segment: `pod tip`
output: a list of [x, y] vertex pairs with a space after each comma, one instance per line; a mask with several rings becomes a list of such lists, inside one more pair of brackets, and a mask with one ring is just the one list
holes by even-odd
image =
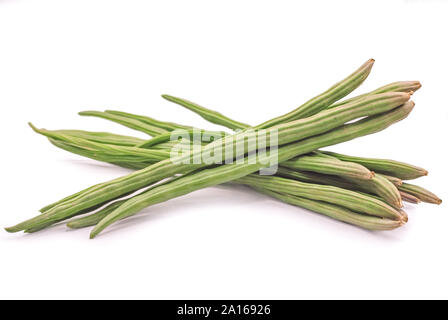
[[33, 131], [38, 132], [40, 131], [30, 122], [28, 122], [28, 124], [32, 129]]
[[73, 224], [70, 222], [69, 221], [66, 225], [66, 227], [71, 228], [69, 229], [74, 229]]
[[369, 73], [372, 68], [375, 61], [375, 60], [371, 58], [372, 59], [367, 60], [361, 67], [361, 69], [364, 69], [368, 71]]
[[401, 216], [400, 220], [402, 223], [403, 224], [407, 223], [408, 221], [408, 215], [404, 210], [400, 209], [399, 212]]
[[421, 82], [419, 81], [417, 81], [416, 86], [416, 90], [420, 89], [422, 86]]
[[4, 230], [9, 233], [14, 233], [19, 231], [21, 230], [19, 230], [14, 227], [5, 227]]

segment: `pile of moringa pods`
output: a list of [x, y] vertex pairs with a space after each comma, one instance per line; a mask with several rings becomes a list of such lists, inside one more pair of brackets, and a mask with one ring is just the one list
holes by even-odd
[[[415, 105], [409, 97], [422, 86], [418, 81], [404, 81], [394, 82], [367, 93], [340, 101], [367, 79], [374, 62], [371, 58], [345, 79], [288, 113], [255, 126], [240, 122], [184, 99], [163, 94], [165, 99], [188, 109], [212, 123], [229, 128], [228, 132], [210, 131], [183, 124], [160, 121], [146, 116], [111, 110], [81, 112], [80, 115], [98, 117], [112, 121], [152, 136], [148, 140], [110, 133], [75, 130], [54, 130], [38, 129], [30, 124], [34, 131], [47, 137], [53, 145], [72, 153], [134, 170], [129, 174], [85, 189], [42, 208], [39, 215], [6, 229], [9, 232], [35, 232], [67, 220], [67, 226], [71, 228], [94, 226], [90, 234], [92, 239], [111, 224], [140, 212], [144, 208], [204, 188], [224, 183], [243, 184], [269, 196], [292, 205], [298, 206], [356, 226], [371, 230], [392, 230], [405, 224], [409, 218], [403, 210], [403, 201], [414, 203], [424, 202], [440, 204], [441, 200], [431, 192], [419, 186], [404, 181], [427, 175], [427, 171], [412, 164], [391, 160], [352, 156], [319, 150], [326, 147], [378, 132], [407, 117]], [[262, 134], [270, 136], [261, 143], [255, 143], [255, 149], [249, 147], [249, 141], [256, 141]], [[208, 156], [216, 161], [194, 161], [198, 155]], [[217, 150], [235, 150], [242, 146], [242, 152], [217, 152]], [[260, 174], [270, 168], [273, 174]], [[172, 139], [176, 134], [187, 139]]]

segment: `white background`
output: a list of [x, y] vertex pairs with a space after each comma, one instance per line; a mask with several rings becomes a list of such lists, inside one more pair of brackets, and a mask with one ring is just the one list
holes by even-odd
[[[288, 111], [342, 79], [369, 58], [375, 58], [376, 62], [370, 77], [357, 92], [364, 92], [396, 80], [420, 80], [424, 87], [412, 97], [417, 106], [409, 118], [383, 132], [330, 148], [350, 154], [404, 160], [427, 168], [431, 174], [417, 182], [448, 200], [446, 184], [447, 90], [447, 56], [448, 7], [446, 1], [284, 1], [137, 1], [58, 0], [22, 1], [4, 0], [0, 2], [0, 76], [2, 199], [0, 226], [6, 227], [35, 215], [40, 207], [88, 186], [120, 176], [129, 171], [72, 155], [54, 147], [27, 126], [27, 121], [49, 129], [69, 128], [143, 135], [105, 120], [77, 116], [78, 110], [118, 109], [212, 129], [204, 120], [160, 98], [160, 94], [167, 93], [187, 98], [245, 122], [256, 124]], [[404, 227], [392, 232], [368, 232], [266, 197], [242, 187], [221, 186], [203, 190], [147, 209], [135, 218], [116, 224], [94, 240], [88, 240], [89, 230], [69, 231], [62, 225], [31, 235], [0, 233], [0, 298], [232, 298], [236, 299], [361, 298], [448, 298], [448, 217], [445, 204], [406, 206], [411, 221]]]

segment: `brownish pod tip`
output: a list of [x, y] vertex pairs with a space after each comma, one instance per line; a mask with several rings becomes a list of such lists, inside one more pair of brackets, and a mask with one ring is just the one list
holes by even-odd
[[408, 222], [408, 214], [403, 210], [399, 210], [399, 211], [401, 215], [401, 221], [405, 222], [403, 224]]

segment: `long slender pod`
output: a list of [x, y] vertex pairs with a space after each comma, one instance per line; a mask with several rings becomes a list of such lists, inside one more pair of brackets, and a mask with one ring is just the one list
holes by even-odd
[[416, 204], [420, 203], [421, 201], [420, 199], [408, 193], [403, 191], [399, 191], [402, 199], [403, 201]]
[[[229, 134], [223, 131], [213, 131], [194, 128], [195, 129], [182, 130], [180, 133], [183, 135], [188, 135], [193, 142], [195, 134], [200, 137], [200, 143], [204, 142], [208, 143], [210, 142], [209, 137], [223, 137]], [[166, 143], [172, 142], [173, 137], [176, 133], [176, 131], [170, 132], [156, 136], [135, 146], [141, 148], [153, 148], [161, 144]]]
[[389, 204], [397, 208], [402, 207], [401, 198], [395, 186], [388, 181], [377, 176], [376, 174], [371, 180], [347, 179], [335, 176], [320, 174], [312, 172], [302, 172], [283, 167], [279, 167], [278, 174], [280, 176], [305, 182], [315, 183], [335, 186], [346, 189], [363, 191], [363, 192], [376, 195]]
[[[359, 86], [368, 76], [375, 60], [370, 59], [357, 70], [342, 81], [338, 82], [325, 92], [313, 98], [292, 111], [279, 117], [269, 120], [255, 127], [258, 129], [271, 127], [283, 123], [307, 117], [315, 114], [323, 110], [336, 101], [347, 95]], [[217, 112], [200, 106], [187, 100], [167, 95], [161, 95], [167, 100], [181, 105], [190, 110], [197, 113], [205, 119], [213, 123], [222, 125], [233, 130], [247, 128], [249, 125], [231, 119]]]
[[[139, 189], [152, 183], [179, 173], [186, 173], [198, 168], [205, 167], [205, 164], [196, 164], [180, 165], [173, 162], [170, 158], [123, 177], [91, 187], [87, 191], [64, 203], [59, 204], [47, 211], [44, 219], [59, 219], [65, 216], [71, 217], [80, 211], [118, 197], [123, 194]], [[402, 119], [407, 116], [414, 106], [414, 102], [408, 102], [402, 106], [383, 114], [363, 119], [351, 124], [343, 126], [332, 131], [278, 148], [278, 159], [270, 159], [274, 161], [285, 161], [301, 154], [308, 153], [321, 147], [347, 141], [359, 136], [373, 133], [384, 129], [393, 123]], [[218, 167], [225, 171], [215, 181], [221, 183], [236, 179], [235, 174], [246, 175], [261, 168], [260, 164], [241, 165], [236, 166], [229, 165]], [[281, 135], [280, 131], [292, 132], [295, 125], [299, 124], [299, 128], [308, 121], [313, 121], [313, 116], [302, 120], [298, 120], [293, 123], [279, 126], [279, 140], [284, 139], [282, 143], [289, 140], [294, 141], [294, 134]], [[31, 221], [27, 221], [6, 229], [11, 233], [30, 228], [35, 221], [34, 217]], [[216, 144], [221, 147], [223, 142], [217, 141], [216, 143], [212, 143], [203, 148], [207, 152], [213, 151], [213, 147], [209, 149], [211, 145]], [[227, 172], [228, 168], [234, 168], [234, 175]], [[353, 111], [346, 116], [354, 116]], [[319, 121], [315, 126], [322, 127]], [[340, 108], [346, 111], [346, 106]], [[184, 160], [181, 156], [178, 160]], [[333, 111], [339, 109], [334, 107]], [[204, 186], [211, 182], [209, 180]], [[186, 160], [191, 159], [187, 156]], [[319, 117], [317, 114], [314, 118]]]
[[[203, 170], [193, 175], [188, 175], [170, 183], [143, 193], [128, 200], [118, 208], [98, 223], [91, 233], [91, 239], [97, 235], [108, 226], [113, 223], [124, 218], [135, 214], [144, 208], [154, 204], [186, 194], [199, 189], [233, 180], [247, 175], [260, 169], [263, 165], [257, 164], [234, 164], [221, 166], [207, 170]], [[383, 114], [366, 118], [350, 124], [345, 125], [330, 132], [295, 143], [280, 148], [278, 154], [276, 161], [280, 162], [285, 161], [297, 155], [304, 154], [321, 147], [351, 140], [357, 137], [377, 132], [382, 130], [394, 123], [405, 118], [411, 111], [414, 105], [411, 101], [401, 107]]]
[[401, 197], [399, 192], [396, 186], [391, 182], [382, 176], [380, 175], [375, 175], [372, 179], [368, 180], [363, 180], [344, 177], [344, 179], [354, 184], [363, 191], [376, 194], [382, 198], [388, 203], [397, 208], [401, 208], [403, 206]]
[[[59, 134], [53, 134], [52, 131], [35, 128], [35, 131], [49, 137], [50, 142], [56, 146], [67, 151], [96, 160], [115, 164], [119, 164], [127, 168], [140, 169], [158, 161], [163, 160], [170, 157], [170, 151], [174, 144], [170, 144], [165, 148], [144, 149], [142, 153], [134, 148], [122, 148], [118, 147], [112, 148], [104, 147], [100, 145], [99, 147], [74, 136], [69, 137]], [[289, 160], [281, 164], [281, 166], [301, 171], [307, 171], [353, 178], [364, 180], [373, 178], [374, 174], [366, 168], [358, 164], [338, 160], [338, 159], [321, 155], [316, 153], [306, 155]], [[150, 154], [154, 149], [154, 155]]]
[[[404, 182], [400, 179], [396, 177], [391, 176], [382, 174], [379, 174], [386, 179], [393, 183], [396, 187], [401, 186], [403, 183]], [[376, 175], [378, 175], [378, 172], [377, 174], [376, 172]]]
[[193, 127], [189, 126], [185, 126], [177, 123], [161, 121], [158, 120], [150, 117], [141, 115], [137, 115], [130, 113], [120, 111], [112, 110], [106, 110], [105, 113], [116, 115], [122, 117], [134, 119], [140, 121], [149, 125], [163, 129], [167, 131], [172, 131], [178, 129], [193, 129]]
[[372, 94], [376, 94], [388, 92], [414, 92], [421, 88], [421, 83], [418, 81], [399, 81], [388, 84], [370, 92], [363, 94], [332, 104], [329, 108], [333, 108], [365, 97]]
[[[165, 94], [161, 96], [167, 100], [186, 108], [200, 116], [211, 123], [223, 126], [233, 130], [241, 129], [240, 130], [250, 127], [250, 124], [243, 123], [230, 118], [216, 111], [204, 107], [185, 99]], [[416, 81], [399, 81], [381, 87], [369, 92], [331, 105], [329, 108], [337, 107], [366, 97], [370, 95], [389, 92], [405, 92], [409, 93], [414, 92], [420, 88], [421, 86], [420, 82]], [[299, 119], [298, 115], [295, 119]]]
[[110, 204], [102, 209], [98, 211], [83, 217], [77, 218], [67, 223], [67, 227], [74, 229], [82, 228], [95, 225], [105, 217], [112, 212], [122, 204], [126, 200], [120, 200]]
[[286, 203], [304, 208], [315, 212], [320, 213], [337, 220], [371, 230], [393, 230], [403, 225], [405, 221], [399, 220], [395, 220], [380, 218], [372, 216], [363, 215], [353, 212], [346, 208], [320, 201], [313, 200], [287, 194], [283, 194], [269, 190], [256, 188], [256, 190], [260, 192], [278, 199]]
[[436, 195], [428, 190], [422, 187], [413, 184], [407, 183], [403, 183], [402, 185], [398, 187], [400, 191], [402, 191], [412, 195], [420, 200], [424, 202], [435, 204], [441, 204], [442, 200]]
[[[273, 197], [290, 204], [302, 207], [309, 210], [326, 215], [334, 219], [348, 223], [369, 230], [391, 230], [399, 227], [403, 225], [404, 221], [400, 220], [383, 218], [361, 214], [354, 212], [349, 209], [323, 201], [319, 201], [297, 196], [290, 194], [286, 194], [255, 186], [251, 187], [259, 192]], [[115, 202], [99, 211], [83, 217], [75, 219], [67, 223], [67, 226], [74, 229], [82, 228], [96, 225], [98, 223], [105, 217], [118, 207], [123, 202]]]
[[[278, 145], [286, 144], [328, 131], [357, 118], [376, 114], [393, 109], [405, 102], [409, 99], [409, 95], [404, 93], [386, 93], [379, 95], [373, 96], [360, 102], [357, 102], [329, 110], [324, 111], [311, 117], [279, 125], [274, 127], [278, 133]], [[115, 180], [89, 188], [87, 193], [82, 192], [76, 198], [72, 199], [77, 205], [70, 204], [70, 210], [76, 210], [78, 206], [85, 206], [91, 203], [95, 205], [108, 196], [108, 193], [101, 190], [103, 186], [110, 192], [112, 198], [119, 196], [121, 192], [128, 192], [139, 189], [152, 183], [171, 176], [177, 173], [182, 174], [208, 165], [201, 163], [192, 163], [192, 155], [188, 154], [177, 159], [167, 159], [154, 164], [146, 168]], [[234, 149], [239, 141], [252, 137], [256, 137], [257, 131], [243, 132], [226, 136], [222, 139], [211, 143], [203, 147], [202, 154], [209, 154], [217, 148], [225, 150], [227, 146], [234, 144]], [[88, 196], [88, 201], [82, 201], [84, 196]], [[225, 155], [223, 152], [221, 160], [225, 160]], [[187, 164], [179, 165], [186, 162]], [[116, 187], [117, 183], [120, 187]], [[80, 210], [87, 208], [83, 207]], [[96, 192], [100, 194], [95, 195]]]
[[84, 139], [69, 135], [62, 134], [55, 131], [40, 129], [29, 123], [30, 127], [36, 132], [50, 138], [58, 140], [62, 140], [69, 144], [79, 147], [80, 146], [88, 150], [95, 150], [98, 156], [102, 155], [106, 157], [110, 157], [118, 155], [125, 161], [124, 159], [134, 160], [137, 156], [141, 161], [152, 161], [157, 162], [166, 159], [167, 155], [167, 151], [159, 150], [148, 150], [141, 148], [100, 143]]
[[254, 128], [268, 128], [283, 123], [308, 117], [316, 114], [325, 109], [332, 104], [350, 93], [355, 89], [361, 85], [368, 76], [374, 63], [374, 59], [370, 59], [361, 66], [361, 67], [345, 79], [334, 85], [323, 93], [313, 98], [304, 104], [292, 111], [284, 115], [275, 118], [258, 125]]
[[[60, 203], [46, 212], [49, 215], [60, 215], [60, 212], [65, 212], [69, 215], [118, 197], [122, 194], [134, 191], [175, 174], [184, 174], [208, 165], [204, 163], [194, 163], [191, 153], [172, 159], [166, 159], [123, 177], [88, 188], [85, 192], [81, 192], [75, 197], [66, 202]], [[401, 93], [387, 93], [373, 96], [361, 101], [324, 111], [311, 117], [279, 125], [275, 127], [278, 137], [278, 145], [284, 145], [299, 140], [326, 132], [338, 127], [347, 122], [361, 117], [373, 115], [393, 109], [405, 102], [409, 99], [409, 94]], [[213, 142], [202, 148], [202, 154], [209, 154], [217, 148], [224, 150], [230, 145], [236, 148], [238, 141], [258, 136], [256, 131], [245, 132], [243, 131]], [[7, 230], [11, 231], [18, 231], [29, 228], [26, 221]], [[318, 148], [314, 148], [282, 160], [287, 160], [295, 156], [313, 151]], [[222, 153], [222, 160], [227, 160], [224, 153]], [[404, 105], [413, 107], [413, 102]], [[331, 141], [326, 141], [327, 145], [332, 145]]]
[[361, 165], [354, 163], [341, 161], [337, 159], [332, 159], [320, 156], [319, 154], [308, 155], [302, 156], [286, 161], [281, 164], [284, 167], [302, 171], [308, 171], [325, 174], [335, 175], [350, 178], [364, 180], [372, 179], [374, 176], [373, 172]]
[[341, 160], [346, 161], [358, 163], [373, 171], [396, 177], [400, 179], [405, 180], [415, 179], [419, 177], [425, 176], [428, 174], [427, 170], [410, 164], [393, 160], [383, 159], [370, 158], [351, 156], [333, 152], [325, 151], [320, 151], [323, 153], [337, 158]]
[[[363, 191], [370, 193], [376, 194], [382, 198], [388, 203], [397, 208], [401, 208], [403, 206], [401, 196], [399, 191], [394, 183], [389, 180], [393, 178], [388, 179], [384, 176], [380, 174], [376, 174], [372, 179], [368, 180], [363, 180], [355, 178], [349, 177], [342, 177], [346, 180], [352, 183]], [[317, 152], [316, 153], [329, 158], [338, 159], [331, 155]]]
[[[155, 159], [162, 160], [169, 158], [172, 145], [168, 148], [164, 149], [146, 149], [143, 155], [139, 152], [133, 153], [134, 149], [123, 149], [119, 148], [107, 149], [108, 153], [106, 154], [99, 148], [88, 148], [82, 143], [80, 139], [77, 139], [78, 143], [60, 138], [64, 137], [61, 134], [59, 139], [49, 138], [50, 142], [56, 146], [67, 151], [96, 160], [114, 164], [118, 164], [127, 168], [140, 169], [156, 162]], [[372, 179], [374, 176], [373, 172], [358, 164], [341, 161], [337, 159], [328, 159], [319, 155], [312, 154], [295, 158], [287, 161], [281, 164], [282, 166], [296, 170], [313, 172], [332, 175], [336, 175], [342, 177], [349, 177], [363, 180]], [[155, 155], [150, 155], [153, 150]], [[145, 156], [146, 152], [150, 156]]]
[[80, 130], [53, 130], [53, 132], [66, 135], [85, 139], [91, 141], [100, 143], [117, 145], [124, 146], [135, 146], [146, 141], [146, 140], [130, 136], [120, 135], [107, 132], [95, 132]]
[[[293, 189], [293, 190], [297, 189], [299, 193], [294, 195], [302, 196], [314, 199], [313, 196], [315, 196], [314, 192], [306, 193], [307, 188], [311, 186], [309, 183], [301, 183], [294, 180], [289, 181], [289, 185], [287, 179], [267, 176], [263, 177], [259, 177], [258, 175], [253, 174], [242, 178], [235, 181], [235, 182], [248, 184], [254, 187], [258, 186], [259, 187], [266, 183], [266, 180], [276, 182], [270, 184], [270, 187], [275, 186], [273, 190], [278, 192], [287, 193], [292, 191], [286, 191]], [[343, 192], [344, 190], [337, 190], [341, 188], [330, 187], [327, 191], [328, 186], [323, 186], [323, 192], [317, 200], [324, 200], [328, 202], [339, 201], [344, 198], [337, 195], [339, 191]], [[311, 156], [305, 156], [304, 159], [308, 158], [306, 162], [312, 163], [316, 160], [321, 160], [323, 159], [331, 162], [335, 160], [330, 157], [324, 157], [317, 155]], [[98, 212], [91, 215], [98, 217], [104, 217], [106, 214], [102, 211]], [[345, 203], [350, 209], [352, 201], [356, 201], [356, 199], [352, 199], [350, 200], [346, 200]], [[365, 213], [375, 214], [373, 212], [369, 211], [369, 209], [357, 209]], [[335, 164], [334, 163], [336, 169], [342, 161], [336, 159]], [[87, 218], [86, 216], [85, 220], [91, 223], [98, 220]], [[368, 195], [361, 195], [361, 197], [367, 197], [368, 200], [372, 197]], [[286, 184], [288, 189], [283, 190], [282, 186]], [[124, 167], [131, 167], [131, 164], [127, 163]], [[316, 161], [315, 165], [321, 164], [321, 161]], [[381, 209], [376, 211], [383, 211], [387, 212], [387, 209]], [[61, 140], [54, 143], [58, 143], [65, 144]], [[350, 190], [351, 191], [345, 191], [349, 193], [349, 194], [355, 192]], [[84, 216], [78, 220], [84, 221]], [[94, 156], [87, 155], [88, 157], [95, 158]], [[336, 199], [334, 198], [335, 194], [337, 196]], [[334, 202], [341, 205], [343, 204], [336, 202]], [[107, 212], [111, 212], [110, 210], [106, 210]], [[391, 211], [395, 212], [392, 208]], [[66, 148], [63, 145], [62, 148]], [[289, 163], [287, 161], [283, 163]], [[360, 195], [357, 192], [356, 195]], [[366, 171], [369, 173], [371, 171]], [[29, 230], [25, 232], [30, 232]], [[344, 169], [342, 173], [344, 173]]]
[[400, 219], [400, 213], [395, 209], [384, 202], [374, 197], [338, 187], [306, 183], [280, 177], [271, 176], [249, 175], [236, 180], [235, 182], [263, 188], [276, 192], [294, 195], [310, 199], [323, 201], [339, 205], [350, 209], [354, 211], [375, 216], [396, 219]]
[[[332, 157], [318, 154], [312, 154], [299, 157], [283, 162], [282, 166], [288, 168], [301, 171], [309, 171], [326, 174], [336, 175], [347, 178], [352, 184], [351, 186], [342, 185], [343, 187], [353, 189], [357, 186], [363, 191], [379, 195], [389, 203], [396, 207], [400, 207], [401, 199], [397, 189], [386, 178], [381, 175], [374, 177], [370, 171], [364, 167], [358, 164], [342, 161]], [[118, 147], [112, 148], [106, 146], [111, 153], [102, 156], [101, 149], [91, 149], [97, 144], [89, 144], [87, 149], [82, 143], [79, 143], [81, 139], [64, 139], [65, 135], [55, 134], [47, 130], [39, 130], [34, 127], [34, 130], [51, 138], [51, 142], [57, 146], [64, 149], [90, 158], [115, 164], [121, 164], [126, 163], [125, 167], [132, 168], [142, 168], [151, 164], [150, 159], [153, 159], [152, 163], [168, 158], [171, 154], [167, 151], [162, 152], [159, 150], [154, 151], [155, 155], [151, 155], [152, 151], [145, 149], [143, 155], [132, 148], [122, 148]], [[364, 182], [365, 179], [371, 179], [371, 181]], [[72, 141], [78, 141], [77, 145]], [[80, 144], [83, 148], [77, 148]], [[341, 183], [335, 185], [341, 185]]]
[[114, 114], [104, 112], [96, 111], [83, 111], [78, 113], [79, 115], [86, 116], [92, 116], [106, 119], [120, 124], [132, 129], [140, 131], [145, 133], [151, 136], [156, 136], [165, 133], [170, 132], [166, 130], [135, 119], [132, 119]]
[[206, 120], [212, 123], [224, 126], [233, 130], [241, 130], [250, 127], [250, 125], [234, 120], [218, 112], [201, 106], [193, 102], [189, 101], [185, 99], [175, 97], [170, 95], [165, 94], [161, 96], [167, 100], [182, 106], [191, 111], [199, 115]]
[[[346, 163], [331, 157], [316, 155], [318, 154], [313, 154], [309, 156], [304, 156], [303, 158], [309, 166], [305, 168], [310, 170], [313, 169], [313, 166], [318, 166], [320, 165], [324, 167], [333, 166], [332, 173], [344, 176], [347, 169], [343, 168], [342, 172], [336, 172], [341, 163]], [[274, 191], [280, 191], [282, 184], [285, 184], [285, 179], [280, 178], [278, 181], [275, 177], [259, 177], [256, 175], [250, 175], [245, 178], [241, 178], [246, 180], [246, 184], [250, 184], [251, 180], [253, 182], [252, 186], [256, 186], [261, 184], [267, 180], [265, 179], [270, 179], [276, 181], [275, 187]], [[297, 189], [305, 189], [310, 184], [301, 184], [297, 182], [294, 186], [295, 181], [292, 179], [292, 185]], [[125, 167], [129, 167], [133, 168], [131, 164], [138, 163], [140, 159], [137, 153], [137, 158], [134, 162], [126, 163]], [[331, 192], [336, 192], [333, 190], [329, 190], [330, 194], [326, 193], [325, 194], [329, 200], [327, 200], [331, 202], [333, 197], [331, 196]], [[60, 141], [52, 141], [57, 144], [59, 143], [63, 145], [59, 146], [65, 149], [64, 142]], [[370, 174], [371, 172], [359, 165], [356, 166], [359, 166]], [[97, 157], [87, 154], [86, 156], [90, 157], [95, 159]], [[298, 194], [298, 196], [310, 197], [303, 194]], [[299, 158], [296, 158], [291, 161], [295, 162]], [[107, 162], [115, 163], [114, 161], [108, 160]], [[367, 213], [372, 213], [367, 210], [363, 210]], [[316, 169], [317, 173], [322, 170]], [[284, 162], [286, 165], [289, 161]], [[92, 153], [96, 155], [96, 151]], [[297, 166], [293, 169], [297, 170]], [[170, 155], [167, 153], [167, 157]], [[326, 160], [323, 162], [320, 160]], [[235, 181], [239, 183], [239, 180]], [[348, 191], [349, 193], [354, 191]], [[371, 197], [368, 194], [367, 197]], [[147, 166], [147, 164], [142, 166]], [[338, 198], [336, 201], [340, 200]], [[117, 153], [120, 155], [120, 152]]]

